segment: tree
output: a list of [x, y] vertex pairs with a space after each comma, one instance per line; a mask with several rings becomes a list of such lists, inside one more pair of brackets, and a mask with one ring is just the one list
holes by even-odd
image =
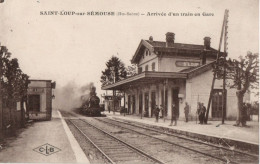
[[4, 113], [3, 108], [4, 90], [5, 92], [4, 82], [5, 78], [4, 77], [4, 72], [6, 71], [5, 67], [6, 69], [6, 64], [8, 61], [10, 57], [10, 53], [8, 53], [8, 49], [4, 46], [1, 46], [0, 44], [0, 141], [3, 137], [4, 123], [4, 115], [3, 117]]
[[133, 76], [137, 74], [136, 69], [136, 65], [133, 65], [129, 66], [126, 68], [127, 76], [128, 77], [129, 77]]
[[102, 70], [102, 74], [100, 82], [102, 83], [102, 86], [104, 86], [108, 84], [112, 84], [114, 81], [115, 79], [115, 82], [119, 81], [126, 78], [127, 74], [124, 64], [120, 59], [114, 56], [112, 56], [106, 63], [106, 67], [107, 67], [103, 72]]
[[[253, 54], [249, 51], [245, 57], [240, 56], [238, 60], [233, 60], [229, 59], [225, 64], [227, 70], [226, 73], [226, 77], [232, 80], [231, 81], [228, 85], [231, 88], [236, 88], [237, 101], [237, 105], [238, 111], [236, 125], [238, 126], [240, 125], [245, 126], [246, 125], [246, 121], [245, 117], [246, 117], [243, 113], [245, 109], [243, 100], [245, 93], [251, 89], [258, 88], [259, 82], [259, 60], [258, 62], [259, 54], [257, 53]], [[222, 76], [220, 73], [224, 71], [220, 71], [216, 73], [218, 76]]]
[[[16, 126], [15, 112], [13, 111], [17, 108], [15, 108], [14, 104], [19, 101], [21, 105], [21, 117], [22, 121], [21, 123], [23, 127], [24, 125], [24, 110], [23, 105], [26, 101], [26, 98], [29, 81], [29, 76], [23, 73], [19, 66], [18, 59], [14, 58], [15, 59], [10, 59], [11, 55], [5, 46], [1, 46], [0, 55], [0, 74], [1, 86], [0, 84], [1, 94], [0, 101], [1, 101], [0, 105], [2, 105], [2, 101], [4, 101], [6, 105], [7, 108], [4, 110], [9, 109], [9, 116], [8, 122], [11, 126], [12, 131], [15, 132]], [[8, 116], [5, 116], [5, 118], [8, 118]], [[0, 113], [2, 115], [5, 113]]]

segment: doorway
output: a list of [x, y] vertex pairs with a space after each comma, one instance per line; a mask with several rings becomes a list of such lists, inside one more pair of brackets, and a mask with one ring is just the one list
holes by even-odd
[[[223, 101], [222, 103], [223, 90], [221, 89], [215, 89], [213, 90], [212, 105], [212, 118], [222, 118], [222, 107]], [[224, 105], [224, 117], [226, 117], [226, 108]], [[226, 100], [226, 95], [225, 98]]]
[[29, 95], [28, 98], [28, 110], [31, 111], [36, 112], [40, 112], [40, 95]]
[[145, 110], [144, 117], [149, 117], [149, 92], [146, 92], [145, 95]]
[[173, 90], [172, 88], [172, 103], [175, 103], [175, 105], [177, 109], [177, 117], [179, 117], [179, 97], [178, 99], [179, 89], [178, 88], [174, 88]]
[[135, 114], [136, 112], [136, 106], [135, 99], [135, 95], [133, 95], [132, 98], [132, 110], [133, 108], [132, 113]]
[[139, 95], [139, 114], [142, 114], [143, 100], [143, 96], [141, 92]]
[[153, 117], [155, 107], [156, 103], [156, 94], [153, 90], [153, 92], [151, 92], [151, 117]]
[[164, 108], [166, 113], [165, 114], [165, 115], [164, 114], [163, 112], [162, 115], [164, 115], [165, 116], [169, 115], [168, 114], [168, 91], [166, 88], [165, 93], [165, 102], [164, 99], [164, 90], [161, 91], [161, 104], [162, 104]]

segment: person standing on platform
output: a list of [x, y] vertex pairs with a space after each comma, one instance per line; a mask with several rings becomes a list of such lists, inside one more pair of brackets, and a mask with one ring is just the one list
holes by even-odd
[[202, 124], [203, 124], [205, 120], [206, 108], [202, 102], [202, 106], [201, 104], [202, 108]]
[[197, 114], [199, 118], [199, 124], [202, 124], [203, 123], [202, 116], [202, 107], [200, 102], [198, 102], [197, 113]]
[[188, 118], [189, 110], [189, 106], [187, 102], [185, 102], [184, 112], [185, 114], [186, 122], [188, 122]]
[[164, 118], [164, 109], [163, 105], [160, 105], [160, 110], [162, 114], [162, 118]]
[[173, 124], [174, 119], [175, 121], [174, 127], [175, 126], [177, 125], [177, 109], [175, 105], [175, 103], [173, 103], [172, 106], [172, 111], [171, 124], [168, 126], [172, 126]]
[[158, 122], [160, 109], [159, 109], [158, 105], [155, 105], [154, 114], [155, 112], [156, 122]]

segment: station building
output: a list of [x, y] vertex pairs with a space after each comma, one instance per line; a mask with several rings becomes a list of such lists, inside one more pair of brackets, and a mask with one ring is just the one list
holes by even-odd
[[[132, 63], [137, 65], [138, 74], [112, 84], [102, 87], [103, 90], [122, 90], [125, 94], [125, 103], [124, 105], [131, 114], [142, 115], [145, 117], [154, 117], [153, 109], [157, 106], [163, 105], [166, 110], [165, 116], [171, 119], [171, 107], [173, 103], [175, 103], [179, 114], [179, 119], [184, 119], [185, 115], [184, 113], [185, 101], [190, 105], [190, 119], [194, 120], [196, 116], [197, 106], [198, 102], [204, 103], [204, 106], [207, 107], [213, 78], [212, 66], [216, 60], [218, 51], [211, 47], [211, 37], [204, 37], [204, 44], [200, 45], [191, 44], [175, 43], [175, 34], [170, 32], [166, 33], [166, 34], [166, 41], [154, 41], [152, 36], [147, 40], [141, 40], [131, 61]], [[222, 91], [223, 80], [216, 80], [209, 115], [209, 119], [221, 119], [222, 115]], [[237, 112], [237, 105], [236, 90], [226, 87], [226, 105], [224, 110], [224, 114], [227, 119], [232, 119], [236, 118]], [[250, 96], [244, 96], [248, 99]], [[220, 53], [222, 56], [224, 53]]]
[[52, 80], [30, 80], [29, 87], [28, 85], [27, 100], [28, 105], [27, 108], [28, 108], [26, 111], [29, 117], [29, 119], [38, 120], [51, 120], [52, 114], [52, 99], [55, 97], [52, 91], [52, 89], [55, 89], [56, 83], [51, 81]]

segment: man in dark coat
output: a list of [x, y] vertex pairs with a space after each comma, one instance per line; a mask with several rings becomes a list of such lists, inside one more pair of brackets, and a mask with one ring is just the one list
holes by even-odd
[[155, 112], [156, 122], [158, 122], [160, 109], [159, 109], [158, 105], [155, 105], [154, 114]]
[[189, 106], [187, 102], [185, 104], [184, 110], [186, 121], [187, 122], [188, 122], [188, 118], [189, 110]]
[[205, 120], [206, 108], [202, 102], [202, 114], [201, 112], [202, 116], [201, 115], [202, 119], [202, 125]]
[[173, 124], [174, 119], [175, 121], [174, 127], [175, 126], [177, 125], [177, 109], [175, 105], [175, 103], [173, 103], [172, 106], [172, 111], [171, 124], [168, 126], [172, 126]]
[[198, 124], [203, 124], [203, 120], [202, 116], [203, 118], [202, 113], [202, 104], [199, 102], [198, 101], [197, 112], [199, 118], [199, 122], [201, 122]]

